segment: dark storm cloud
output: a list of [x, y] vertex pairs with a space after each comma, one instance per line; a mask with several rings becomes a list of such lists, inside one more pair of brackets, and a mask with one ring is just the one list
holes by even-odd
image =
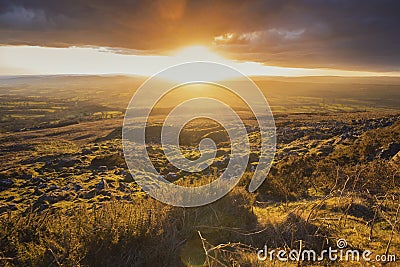
[[220, 52], [242, 60], [257, 61], [272, 65], [307, 67], [320, 67], [383, 71], [400, 70], [400, 15], [400, 1], [346, 1], [336, 0], [324, 1], [320, 0], [266, 1], [188, 1], [180, 0], [146, 1], [119, 0], [115, 1], [95, 0], [70, 1], [64, 0], [44, 0], [40, 1], [28, 0], [0, 1], [0, 44], [23, 44], [49, 46], [71, 46], [92, 45], [147, 51], [151, 53], [161, 53], [182, 46], [193, 44], [214, 45]]

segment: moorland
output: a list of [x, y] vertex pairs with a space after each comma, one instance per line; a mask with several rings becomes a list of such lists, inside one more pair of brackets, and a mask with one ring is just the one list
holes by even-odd
[[[345, 238], [349, 247], [363, 251], [369, 249], [375, 254], [400, 256], [399, 214], [400, 208], [400, 79], [385, 77], [252, 77], [268, 100], [275, 119], [277, 139], [276, 154], [267, 179], [257, 191], [249, 194], [247, 187], [258, 161], [259, 133], [253, 116], [241, 103], [223, 93], [213, 92], [216, 98], [231, 102], [239, 112], [245, 124], [252, 147], [246, 173], [235, 188], [226, 196], [212, 204], [196, 208], [182, 208], [165, 205], [146, 195], [135, 182], [126, 165], [122, 147], [122, 126], [125, 110], [137, 87], [144, 81], [145, 77], [115, 76], [19, 76], [0, 77], [0, 265], [5, 266], [312, 266], [380, 266], [380, 262], [308, 262], [290, 263], [259, 261], [255, 252], [266, 244], [271, 248], [288, 250], [302, 246], [320, 251], [329, 246], [334, 246], [339, 238]], [[166, 159], [159, 141], [162, 121], [167, 111], [188, 95], [192, 97], [195, 93], [182, 90], [158, 105], [146, 129], [147, 149], [153, 164], [159, 173], [173, 182], [189, 186], [199, 185], [218, 177], [228, 164], [230, 150], [229, 139], [221, 125], [205, 120], [196, 120], [185, 126], [180, 134], [181, 150], [187, 159], [199, 158], [198, 143], [204, 138], [212, 138], [218, 145], [217, 155], [212, 165], [200, 173], [191, 174], [174, 168]], [[396, 266], [395, 262], [386, 261], [385, 266]]]

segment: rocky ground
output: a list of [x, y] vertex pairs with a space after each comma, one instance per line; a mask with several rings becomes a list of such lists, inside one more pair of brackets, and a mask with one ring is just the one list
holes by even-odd
[[[59, 208], [68, 208], [83, 202], [97, 205], [112, 199], [130, 201], [137, 195], [143, 193], [134, 182], [125, 164], [121, 142], [121, 119], [109, 119], [55, 128], [0, 134], [0, 214], [12, 210], [18, 210], [25, 212], [32, 210], [40, 212], [50, 207]], [[275, 162], [283, 161], [292, 156], [304, 157], [310, 155], [328, 156], [339, 146], [351, 145], [366, 132], [391, 126], [399, 120], [399, 114], [392, 112], [367, 113], [293, 114], [276, 117], [278, 143]], [[155, 166], [167, 179], [176, 180], [187, 178], [184, 173], [168, 165], [159, 145], [153, 143], [147, 148]], [[229, 147], [222, 145], [219, 149], [216, 159], [212, 167], [208, 169], [208, 175], [218, 175], [226, 166], [229, 160]], [[395, 159], [400, 150], [400, 140], [379, 148], [372, 158]], [[251, 152], [249, 170], [253, 172], [259, 153]], [[196, 150], [194, 145], [184, 147], [189, 154]], [[198, 175], [190, 178], [197, 179]], [[255, 127], [249, 127], [254, 131]]]

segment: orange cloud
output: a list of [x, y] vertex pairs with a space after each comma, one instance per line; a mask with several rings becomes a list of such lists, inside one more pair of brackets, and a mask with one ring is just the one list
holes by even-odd
[[180, 47], [197, 44], [212, 46], [221, 53], [233, 59], [261, 62], [265, 64], [294, 67], [320, 67], [382, 71], [393, 71], [400, 70], [400, 54], [398, 50], [400, 43], [400, 18], [397, 13], [400, 8], [400, 1], [359, 1], [355, 0], [341, 1], [317, 1], [295, 0], [284, 1], [208, 0], [159, 0], [155, 1], [97, 0], [44, 0], [38, 1], [24, 0], [0, 1], [0, 44], [52, 46], [60, 47], [77, 46], [100, 46], [118, 49], [126, 53], [130, 51], [153, 54], [158, 53], [165, 53]]

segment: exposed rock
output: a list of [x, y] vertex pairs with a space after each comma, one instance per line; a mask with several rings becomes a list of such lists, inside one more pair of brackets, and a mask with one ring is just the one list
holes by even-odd
[[0, 189], [3, 188], [9, 188], [13, 186], [14, 182], [10, 179], [0, 179]]
[[105, 178], [101, 178], [101, 180], [96, 186], [96, 190], [101, 191], [99, 190], [104, 190], [109, 188], [108, 185], [108, 183], [103, 179]]
[[124, 157], [116, 153], [113, 154], [98, 156], [94, 158], [91, 162], [90, 166], [92, 169], [96, 169], [100, 166], [106, 166], [109, 168], [113, 168], [114, 166], [121, 167], [125, 167], [125, 161]]
[[70, 194], [66, 192], [61, 192], [63, 193], [56, 193], [44, 194], [37, 199], [33, 206], [34, 211], [35, 210], [39, 209], [39, 211], [42, 210], [52, 204], [56, 203], [60, 201], [72, 199]]
[[89, 155], [95, 153], [90, 149], [83, 149], [81, 152], [82, 155]]
[[121, 173], [121, 174], [124, 178], [124, 181], [127, 182], [133, 182], [134, 180], [134, 179], [129, 171], [123, 170]]
[[219, 160], [215, 161], [214, 165], [215, 163], [215, 166], [223, 166], [224, 165], [224, 161], [222, 160]]
[[82, 163], [82, 162], [79, 158], [73, 157], [65, 157], [67, 158], [55, 159], [56, 160], [46, 162], [45, 167], [46, 168], [53, 168], [51, 169], [59, 170], [63, 168], [68, 168], [73, 167]]
[[177, 176], [176, 173], [171, 172], [167, 174], [167, 179], [176, 179]]
[[29, 182], [31, 183], [29, 184], [36, 185], [39, 187], [39, 185], [45, 183], [46, 181], [45, 179], [38, 177], [34, 177], [36, 178], [31, 178]]
[[123, 198], [122, 199], [127, 201], [131, 201], [132, 199], [131, 195], [125, 195], [121, 197]]
[[59, 188], [55, 185], [51, 185], [49, 188], [49, 191], [52, 191], [57, 189]]
[[43, 203], [47, 202], [50, 203], [54, 203], [56, 198], [55, 197], [55, 196], [50, 194], [50, 195], [45, 194], [41, 196], [37, 199], [36, 203]]
[[34, 190], [34, 193], [33, 194], [37, 196], [39, 196], [43, 194], [43, 191], [42, 191], [36, 187]]
[[34, 178], [33, 177], [33, 175], [31, 174], [23, 174], [22, 173], [21, 178], [26, 180]]
[[387, 149], [383, 149], [379, 154], [380, 158], [385, 159], [390, 159], [396, 155], [400, 150], [400, 143], [391, 143]]
[[79, 184], [74, 184], [74, 189], [75, 191], [79, 191], [83, 189], [83, 187]]
[[250, 164], [250, 171], [253, 172], [255, 171], [258, 165], [258, 162], [254, 162]]
[[42, 189], [47, 187], [47, 184], [45, 183], [40, 183], [37, 187], [38, 189]]
[[60, 167], [72, 167], [78, 164], [82, 163], [80, 159], [76, 158], [63, 158], [58, 162], [57, 166]]
[[108, 171], [108, 167], [104, 165], [105, 166], [100, 166], [99, 165], [98, 170], [102, 172], [107, 172]]
[[85, 191], [79, 194], [79, 198], [80, 197], [84, 199], [90, 199], [95, 197], [96, 195], [96, 191], [94, 188], [93, 190], [87, 191]]

